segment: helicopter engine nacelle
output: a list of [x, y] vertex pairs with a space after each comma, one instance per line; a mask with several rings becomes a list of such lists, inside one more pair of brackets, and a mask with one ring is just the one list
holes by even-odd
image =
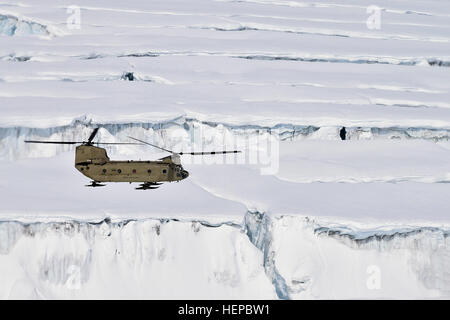
[[181, 162], [180, 155], [174, 153], [174, 154], [165, 157], [160, 159], [161, 160], [164, 162], [171, 163], [172, 163], [176, 165], [181, 165]]
[[76, 147], [75, 164], [78, 165], [83, 164], [81, 165], [92, 164], [104, 164], [110, 160], [107, 154], [105, 149], [88, 145], [83, 145]]

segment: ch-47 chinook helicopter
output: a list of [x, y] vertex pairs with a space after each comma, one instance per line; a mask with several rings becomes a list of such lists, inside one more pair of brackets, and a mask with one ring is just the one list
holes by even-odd
[[[26, 143], [63, 144], [82, 144], [76, 147], [75, 158], [75, 168], [84, 175], [92, 180], [88, 187], [96, 187], [105, 186], [104, 182], [119, 182], [140, 183], [139, 190], [156, 189], [164, 182], [180, 181], [187, 178], [190, 174], [181, 166], [180, 156], [184, 154], [195, 155], [209, 155], [231, 153], [237, 153], [241, 151], [185, 152], [176, 153], [172, 151], [132, 137], [128, 137], [140, 143], [132, 143], [120, 142], [116, 143], [92, 142], [100, 128], [95, 128], [89, 137], [87, 141], [78, 142], [76, 141], [45, 141], [25, 140]], [[148, 145], [163, 150], [172, 154], [155, 161], [114, 161], [110, 160], [104, 148], [94, 146], [94, 144], [99, 145]]]

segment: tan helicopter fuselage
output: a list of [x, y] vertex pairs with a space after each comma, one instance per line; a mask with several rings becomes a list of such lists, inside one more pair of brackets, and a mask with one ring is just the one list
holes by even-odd
[[75, 168], [87, 177], [97, 182], [138, 182], [143, 183], [170, 182], [183, 180], [189, 176], [188, 172], [179, 164], [173, 162], [170, 156], [157, 161], [111, 161], [108, 156], [105, 149], [89, 145], [81, 145], [76, 148], [75, 164]]

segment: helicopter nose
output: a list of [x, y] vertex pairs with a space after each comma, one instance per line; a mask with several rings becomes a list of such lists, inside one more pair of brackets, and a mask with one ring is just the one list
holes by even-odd
[[182, 170], [181, 173], [182, 179], [186, 179], [189, 175], [189, 172], [185, 170]]

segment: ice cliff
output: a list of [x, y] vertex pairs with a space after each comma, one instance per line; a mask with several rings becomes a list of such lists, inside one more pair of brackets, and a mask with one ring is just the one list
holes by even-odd
[[[37, 145], [26, 145], [23, 141], [27, 139], [34, 140], [52, 140], [83, 141], [95, 127], [101, 127], [98, 137], [99, 141], [107, 142], [128, 141], [128, 136], [139, 137], [174, 150], [186, 148], [221, 148], [228, 145], [232, 147], [244, 145], [246, 140], [258, 137], [263, 139], [269, 136], [282, 141], [308, 139], [331, 140], [340, 140], [339, 134], [340, 126], [317, 126], [285, 123], [281, 123], [271, 126], [252, 124], [235, 125], [226, 123], [203, 121], [185, 116], [181, 116], [170, 120], [150, 122], [134, 122], [126, 123], [93, 121], [90, 117], [83, 116], [73, 120], [69, 125], [44, 128], [15, 126], [11, 127], [0, 127], [0, 158], [12, 160], [22, 158], [41, 156], [53, 156], [64, 151], [72, 150], [73, 146], [51, 146], [44, 149]], [[441, 141], [448, 141], [450, 137], [450, 129], [444, 128], [422, 127], [368, 127], [346, 127], [348, 140], [366, 140], [393, 139]]]
[[52, 35], [47, 26], [41, 23], [32, 20], [28, 18], [23, 18], [15, 16], [11, 14], [2, 14], [0, 11], [0, 34], [9, 36], [13, 36], [34, 35], [47, 37]]
[[242, 223], [225, 221], [212, 223], [202, 220], [152, 219], [112, 221], [108, 219], [98, 222], [76, 221], [48, 221], [36, 222], [0, 221], [0, 298], [7, 298], [249, 298], [270, 298], [290, 299], [313, 298], [448, 298], [450, 294], [450, 274], [448, 270], [450, 263], [449, 230], [427, 226], [369, 228], [351, 227], [310, 217], [270, 215], [258, 212], [247, 212]]

